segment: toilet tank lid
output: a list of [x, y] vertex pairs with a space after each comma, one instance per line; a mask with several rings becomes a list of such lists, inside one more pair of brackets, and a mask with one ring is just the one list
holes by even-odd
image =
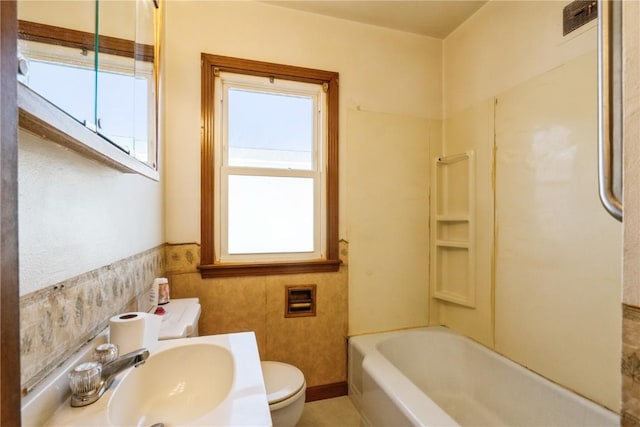
[[160, 306], [165, 309], [165, 314], [162, 315], [161, 324], [159, 335], [160, 340], [190, 337], [197, 329], [198, 322], [201, 312], [201, 308], [198, 298], [187, 298], [183, 299], [172, 299], [168, 304]]
[[297, 367], [285, 363], [273, 361], [262, 361], [261, 364], [267, 395], [268, 402], [270, 405], [287, 399], [297, 393], [301, 388], [305, 386], [305, 381], [303, 373]]

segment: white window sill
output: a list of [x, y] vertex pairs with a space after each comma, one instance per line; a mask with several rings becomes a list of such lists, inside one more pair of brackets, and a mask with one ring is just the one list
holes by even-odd
[[82, 155], [125, 173], [136, 173], [156, 181], [160, 178], [157, 170], [127, 154], [74, 119], [66, 113], [21, 83], [18, 83], [18, 100], [19, 122], [20, 127], [45, 139], [61, 145], [77, 152]]

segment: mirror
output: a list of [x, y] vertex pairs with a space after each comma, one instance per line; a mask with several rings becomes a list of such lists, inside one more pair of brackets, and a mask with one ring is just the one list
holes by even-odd
[[[157, 1], [143, 0], [136, 0], [135, 76], [137, 81], [134, 101], [136, 142], [134, 148], [136, 158], [156, 167], [157, 162], [157, 86], [156, 35], [157, 31], [155, 23], [157, 6]], [[150, 144], [144, 141], [153, 141]]]
[[57, 1], [26, 0], [18, 2], [18, 53], [25, 58], [20, 67], [19, 80], [84, 125], [126, 153], [156, 169], [156, 94], [155, 51], [155, 11], [158, 4], [152, 0], [120, 1]]
[[96, 5], [92, 2], [56, 1], [28, 1], [18, 1], [18, 55], [25, 57], [27, 61], [20, 61], [19, 80], [82, 123], [89, 126], [95, 123], [95, 40], [94, 36]]

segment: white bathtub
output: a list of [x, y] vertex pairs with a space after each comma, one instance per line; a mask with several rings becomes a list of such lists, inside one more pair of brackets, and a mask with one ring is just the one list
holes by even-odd
[[354, 337], [349, 340], [349, 393], [355, 405], [360, 411], [364, 426], [545, 426], [619, 426], [618, 415], [551, 382], [519, 365], [476, 343], [445, 328], [434, 327]]

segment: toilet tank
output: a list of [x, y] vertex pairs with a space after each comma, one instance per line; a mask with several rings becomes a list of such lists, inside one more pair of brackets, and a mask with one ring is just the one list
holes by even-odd
[[198, 298], [186, 298], [182, 299], [171, 299], [169, 303], [161, 306], [165, 312], [162, 316], [159, 336], [159, 340], [164, 340], [180, 338], [184, 338], [198, 336], [198, 322], [201, 312], [201, 308]]

